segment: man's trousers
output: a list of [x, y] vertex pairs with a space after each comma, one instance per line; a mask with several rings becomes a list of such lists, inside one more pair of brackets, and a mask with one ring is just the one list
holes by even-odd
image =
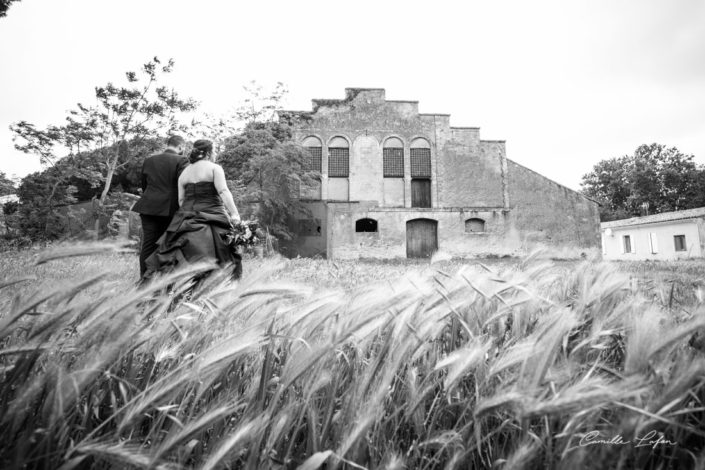
[[141, 214], [142, 230], [142, 239], [140, 255], [140, 277], [142, 278], [146, 271], [146, 259], [157, 249], [157, 241], [167, 229], [172, 218], [168, 216], [157, 216]]

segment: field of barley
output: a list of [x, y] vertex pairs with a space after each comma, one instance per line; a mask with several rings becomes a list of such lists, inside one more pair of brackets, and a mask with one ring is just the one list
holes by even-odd
[[595, 261], [552, 261], [540, 252], [524, 259], [462, 261], [437, 258], [433, 263], [264, 259], [245, 259], [243, 280], [233, 284], [220, 274], [193, 291], [189, 279], [203, 266], [169, 276], [148, 287], [137, 288], [137, 257], [108, 244], [0, 254], [0, 468], [153, 468], [340, 469], [591, 468], [701, 468], [705, 467], [705, 267], [702, 262], [608, 264]]

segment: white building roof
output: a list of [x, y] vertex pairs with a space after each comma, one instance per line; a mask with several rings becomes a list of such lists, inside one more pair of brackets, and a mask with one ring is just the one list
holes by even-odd
[[604, 222], [600, 224], [601, 229], [613, 228], [629, 226], [672, 221], [684, 219], [688, 219], [705, 217], [705, 207], [669, 212], [640, 217]]

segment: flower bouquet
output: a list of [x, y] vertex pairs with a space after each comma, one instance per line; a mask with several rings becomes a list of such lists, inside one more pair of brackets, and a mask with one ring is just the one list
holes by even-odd
[[251, 247], [259, 244], [264, 238], [264, 233], [256, 220], [251, 220], [249, 221], [241, 221], [240, 223], [233, 226], [233, 230], [229, 233], [226, 239], [227, 244], [234, 248], [239, 247]]

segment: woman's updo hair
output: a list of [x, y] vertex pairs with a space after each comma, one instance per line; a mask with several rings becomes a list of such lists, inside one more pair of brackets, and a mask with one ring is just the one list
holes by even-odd
[[194, 163], [198, 161], [202, 160], [206, 158], [211, 154], [213, 149], [213, 145], [211, 141], [203, 139], [194, 142], [192, 151], [189, 156], [190, 163]]

